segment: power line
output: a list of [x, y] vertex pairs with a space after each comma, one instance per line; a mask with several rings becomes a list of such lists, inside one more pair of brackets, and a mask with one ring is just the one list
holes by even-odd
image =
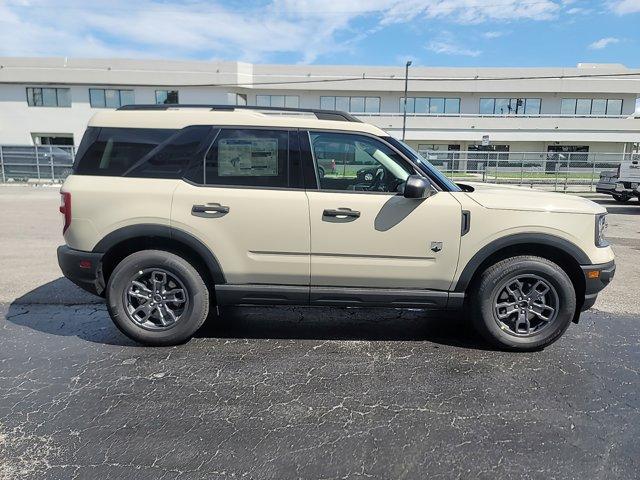
[[[414, 82], [455, 82], [478, 81], [503, 81], [526, 80], [540, 80], [555, 79], [562, 80], [567, 79], [637, 77], [640, 81], [640, 72], [634, 73], [587, 74], [575, 75], [561, 75], [494, 77], [409, 77], [409, 81]], [[307, 84], [328, 83], [338, 82], [379, 81], [404, 81], [404, 78], [394, 77], [367, 76], [364, 73], [362, 76], [325, 79], [285, 80], [262, 82], [222, 83], [186, 84], [172, 84], [172, 86], [179, 87], [243, 87], [266, 86]]]

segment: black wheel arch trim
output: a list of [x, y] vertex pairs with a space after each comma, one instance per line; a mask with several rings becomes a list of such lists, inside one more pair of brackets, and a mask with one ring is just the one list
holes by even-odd
[[536, 233], [520, 233], [502, 237], [491, 242], [482, 248], [471, 258], [462, 271], [452, 291], [457, 292], [465, 292], [477, 270], [483, 262], [496, 252], [505, 248], [519, 245], [532, 244], [542, 245], [556, 248], [571, 256], [579, 265], [586, 265], [591, 263], [589, 257], [580, 247], [565, 239], [550, 234]]
[[223, 271], [219, 262], [209, 248], [205, 246], [203, 242], [191, 234], [179, 229], [167, 225], [151, 224], [140, 224], [123, 227], [113, 231], [108, 234], [94, 246], [92, 252], [97, 253], [105, 253], [115, 246], [125, 241], [140, 238], [159, 238], [178, 241], [186, 245], [198, 254], [205, 262], [207, 267], [211, 274], [215, 284], [222, 284], [226, 283]]

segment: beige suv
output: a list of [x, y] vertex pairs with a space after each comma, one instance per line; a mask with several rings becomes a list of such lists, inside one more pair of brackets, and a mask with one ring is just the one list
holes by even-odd
[[144, 344], [161, 345], [183, 343], [197, 331], [215, 306], [240, 305], [374, 306], [464, 310], [479, 332], [495, 346], [517, 350], [535, 350], [556, 341], [584, 309], [589, 309], [615, 272], [614, 256], [604, 237], [606, 209], [590, 201], [567, 195], [481, 184], [454, 184], [408, 146], [382, 131], [343, 112], [197, 105], [134, 105], [94, 115], [77, 151], [74, 171], [61, 188], [65, 244], [57, 252], [63, 274], [81, 287], [105, 297], [112, 320], [123, 333]]

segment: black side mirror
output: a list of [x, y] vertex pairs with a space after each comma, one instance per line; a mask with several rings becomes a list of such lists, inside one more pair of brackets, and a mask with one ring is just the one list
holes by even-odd
[[435, 193], [435, 190], [427, 179], [418, 175], [410, 175], [405, 182], [403, 194], [405, 198], [420, 199], [429, 197]]

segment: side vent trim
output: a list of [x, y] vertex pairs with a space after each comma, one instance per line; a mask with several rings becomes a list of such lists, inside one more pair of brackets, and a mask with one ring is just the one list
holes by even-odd
[[471, 212], [467, 210], [463, 210], [462, 212], [461, 227], [461, 236], [463, 236], [467, 234], [470, 230], [471, 224]]

